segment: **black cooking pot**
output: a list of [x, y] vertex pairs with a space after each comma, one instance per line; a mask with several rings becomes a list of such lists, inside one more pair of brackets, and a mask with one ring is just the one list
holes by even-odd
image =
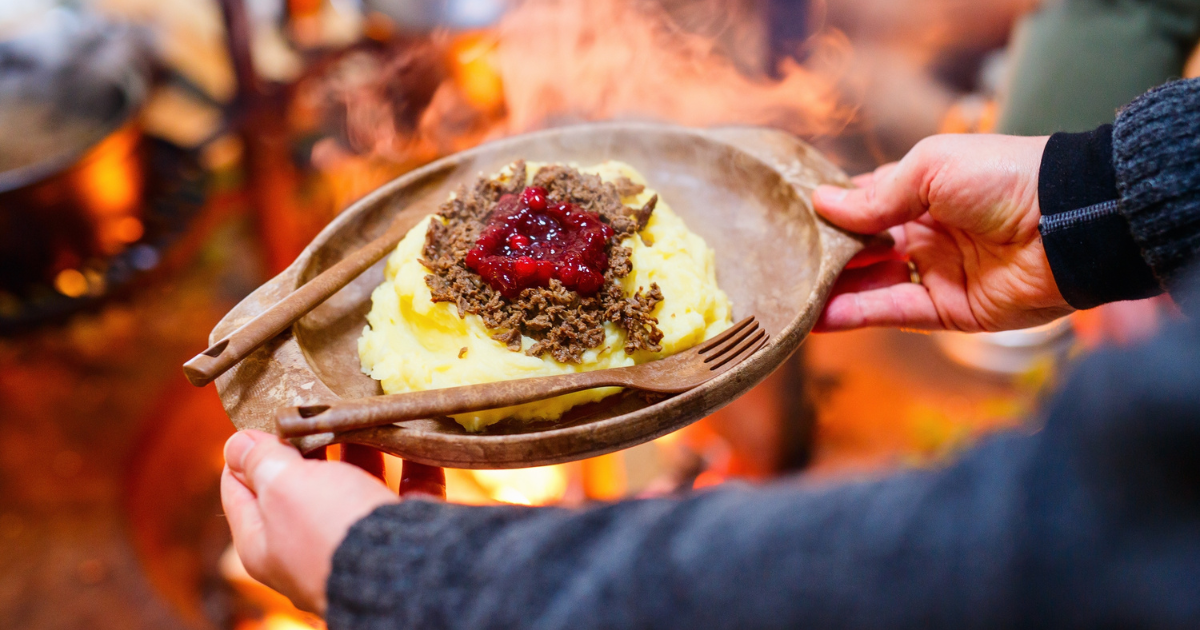
[[39, 288], [50, 287], [71, 298], [96, 289], [88, 283], [90, 263], [116, 254], [141, 236], [144, 181], [141, 134], [136, 117], [145, 99], [150, 79], [145, 45], [131, 28], [102, 22], [74, 12], [54, 10], [23, 26], [18, 35], [0, 42], [0, 313], [14, 300], [35, 297]]

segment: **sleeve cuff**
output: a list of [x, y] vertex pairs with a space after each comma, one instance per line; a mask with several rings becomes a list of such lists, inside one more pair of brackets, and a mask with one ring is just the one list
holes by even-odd
[[1047, 258], [1059, 289], [1068, 304], [1077, 309], [1086, 309], [1110, 302], [1151, 297], [1163, 292], [1133, 239], [1127, 219], [1118, 211], [1118, 195], [1112, 157], [1112, 125], [1105, 125], [1091, 132], [1076, 134], [1059, 133], [1051, 136], [1044, 151], [1039, 176], [1039, 203], [1042, 215], [1039, 225]]

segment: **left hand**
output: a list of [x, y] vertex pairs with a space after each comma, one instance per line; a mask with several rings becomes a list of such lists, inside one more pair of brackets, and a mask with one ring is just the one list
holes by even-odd
[[399, 498], [377, 479], [352, 465], [336, 462], [305, 460], [296, 449], [271, 434], [249, 430], [233, 435], [225, 445], [226, 466], [221, 479], [222, 503], [232, 531], [234, 545], [248, 573], [254, 578], [285, 595], [300, 609], [324, 615], [326, 607], [326, 583], [331, 571], [332, 555], [352, 525], [381, 505], [398, 502]]

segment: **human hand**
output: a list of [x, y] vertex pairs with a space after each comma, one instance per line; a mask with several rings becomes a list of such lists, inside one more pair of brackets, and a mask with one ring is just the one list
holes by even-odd
[[326, 607], [326, 582], [330, 574], [333, 553], [353, 524], [381, 505], [397, 502], [399, 498], [377, 479], [348, 463], [305, 460], [296, 449], [271, 434], [249, 430], [234, 434], [225, 445], [226, 466], [221, 479], [222, 503], [232, 531], [234, 545], [248, 573], [256, 579], [285, 595], [300, 609], [323, 615]]
[[[1047, 137], [1032, 138], [985, 135], [943, 135], [924, 139], [900, 161], [854, 179], [856, 190], [821, 185], [813, 194], [814, 209], [831, 222], [850, 231], [868, 234], [888, 230], [896, 242], [894, 247], [868, 249], [855, 258], [842, 274], [817, 325], [817, 330], [832, 331], [874, 326], [977, 332], [1026, 328], [1050, 321], [1073, 311], [1061, 295], [1052, 274], [1039, 234], [1038, 173]], [[909, 260], [915, 267], [921, 283], [911, 282]]]

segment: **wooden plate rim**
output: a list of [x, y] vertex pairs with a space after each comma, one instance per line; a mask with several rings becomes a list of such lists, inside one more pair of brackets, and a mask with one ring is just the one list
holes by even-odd
[[[835, 228], [814, 214], [822, 253], [813, 291], [797, 316], [751, 359], [701, 387], [620, 416], [569, 426], [518, 434], [456, 434], [421, 430], [421, 421], [338, 434], [323, 434], [292, 440], [304, 452], [335, 443], [361, 444], [426, 464], [457, 468], [514, 468], [561, 463], [620, 450], [673, 432], [724, 406], [762, 380], [795, 351], [812, 328], [836, 278], [848, 260], [864, 246], [868, 238]], [[545, 136], [610, 130], [667, 132], [694, 136], [728, 145], [767, 165], [794, 188], [810, 213], [809, 192], [818, 182], [850, 186], [847, 176], [807, 144], [785, 132], [755, 127], [731, 127], [703, 130], [653, 123], [606, 122], [551, 129], [501, 140], [444, 158], [397, 178], [365, 196], [329, 223], [287, 269], [255, 291], [218, 323], [209, 340], [218, 339], [296, 287], [302, 270], [308, 266], [318, 246], [371, 206], [385, 202], [397, 191], [468, 160], [481, 153]], [[310, 404], [339, 399], [308, 366], [294, 334], [289, 331], [242, 363], [280, 360], [288, 369], [267, 370], [284, 379], [300, 380], [297, 375], [307, 372], [304, 401], [294, 404]], [[274, 427], [238, 423], [236, 404], [232, 409], [227, 394], [244, 368], [241, 364], [217, 380], [218, 391], [236, 426], [269, 430]], [[786, 166], [804, 155], [811, 170], [819, 170], [817, 180], [800, 180]], [[263, 394], [259, 388], [252, 388], [251, 395]]]

